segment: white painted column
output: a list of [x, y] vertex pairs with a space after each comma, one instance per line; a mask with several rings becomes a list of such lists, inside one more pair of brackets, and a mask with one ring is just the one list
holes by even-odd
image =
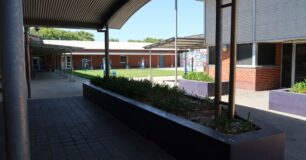
[[255, 67], [258, 65], [258, 45], [255, 41], [252, 45], [252, 66]]
[[253, 0], [253, 18], [252, 16], [253, 22], [253, 36], [252, 51], [252, 66], [255, 67], [258, 65], [258, 44], [256, 42], [256, 0]]

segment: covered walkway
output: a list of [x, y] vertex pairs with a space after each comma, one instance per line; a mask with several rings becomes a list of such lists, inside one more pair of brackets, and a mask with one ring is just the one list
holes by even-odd
[[51, 159], [55, 160], [66, 159], [70, 159], [77, 160], [82, 159], [86, 160], [101, 159], [107, 159], [111, 160], [122, 159], [172, 159], [169, 155], [160, 149], [155, 145], [130, 129], [106, 112], [82, 97], [72, 97], [68, 98], [29, 100], [29, 123], [32, 159], [43, 160]]
[[69, 77], [63, 78], [63, 75], [58, 72], [38, 72], [35, 77], [31, 81], [32, 99], [52, 98], [69, 97], [78, 96], [82, 96], [82, 83], [84, 82], [88, 82], [88, 80], [86, 79], [75, 76], [74, 75], [70, 81]]
[[[55, 160], [68, 159], [77, 160], [82, 159], [86, 160], [103, 159], [109, 160], [138, 159], [167, 160], [173, 158], [149, 140], [130, 129], [114, 117], [86, 99], [82, 97], [82, 83], [89, 81], [78, 77], [74, 77], [75, 82], [70, 82], [68, 78], [63, 78], [58, 73], [50, 72], [43, 72], [37, 74], [35, 79], [31, 81], [33, 97], [28, 103], [29, 130], [30, 134], [31, 160]], [[4, 130], [3, 119], [0, 119], [0, 150], [3, 151], [4, 147]], [[4, 152], [0, 152], [0, 160], [3, 156]], [[2, 109], [0, 109], [1, 118], [3, 118], [2, 114]]]

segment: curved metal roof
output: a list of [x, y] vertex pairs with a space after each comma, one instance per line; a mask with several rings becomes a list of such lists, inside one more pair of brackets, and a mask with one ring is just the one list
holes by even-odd
[[120, 29], [131, 16], [139, 9], [151, 0], [23, 0], [24, 22], [25, 26], [46, 26], [50, 27], [71, 28], [89, 28], [94, 29], [103, 28], [108, 22], [109, 28], [116, 29]]

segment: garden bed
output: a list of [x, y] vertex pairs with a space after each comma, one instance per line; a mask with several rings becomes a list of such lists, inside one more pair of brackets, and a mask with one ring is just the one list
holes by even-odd
[[83, 96], [97, 104], [99, 106], [108, 111], [128, 126], [150, 139], [166, 150], [178, 159], [220, 159], [225, 160], [229, 159], [233, 160], [240, 159], [256, 160], [259, 159], [263, 160], [267, 159], [272, 160], [284, 159], [284, 142], [285, 138], [284, 133], [278, 130], [257, 121], [256, 121], [255, 125], [260, 127], [260, 129], [234, 135], [230, 134], [225, 134], [210, 128], [162, 110], [113, 92], [90, 84], [83, 84]]
[[[213, 82], [207, 82], [191, 80], [181, 79], [179, 81], [179, 88], [185, 90], [188, 95], [196, 96], [201, 97], [215, 96], [215, 83]], [[222, 82], [222, 95], [227, 95], [229, 92], [229, 82]]]
[[302, 116], [306, 116], [306, 94], [290, 92], [289, 89], [283, 89], [279, 90], [276, 90], [270, 91], [269, 96], [269, 109], [282, 112], [298, 115]]

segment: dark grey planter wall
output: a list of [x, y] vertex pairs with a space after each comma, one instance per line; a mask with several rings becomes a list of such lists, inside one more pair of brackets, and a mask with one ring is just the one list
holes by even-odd
[[[214, 95], [215, 89], [215, 83], [211, 83], [198, 81], [181, 79], [179, 81], [179, 88], [185, 90], [187, 94], [195, 96], [203, 97], [212, 96], [216, 96]], [[227, 95], [229, 92], [229, 82], [222, 82], [222, 95]]]
[[284, 158], [284, 143], [285, 135], [280, 131], [260, 123], [262, 129], [252, 132], [233, 136], [225, 135], [212, 129], [171, 114], [134, 100], [89, 84], [83, 84], [83, 96], [90, 100], [109, 112], [128, 126], [157, 144], [178, 159], [198, 159], [221, 160], [280, 160]]
[[278, 111], [283, 112], [289, 113], [302, 116], [306, 116], [306, 94], [301, 94], [289, 92], [288, 89], [284, 89], [280, 90], [276, 90], [270, 91], [269, 96], [269, 109]]

